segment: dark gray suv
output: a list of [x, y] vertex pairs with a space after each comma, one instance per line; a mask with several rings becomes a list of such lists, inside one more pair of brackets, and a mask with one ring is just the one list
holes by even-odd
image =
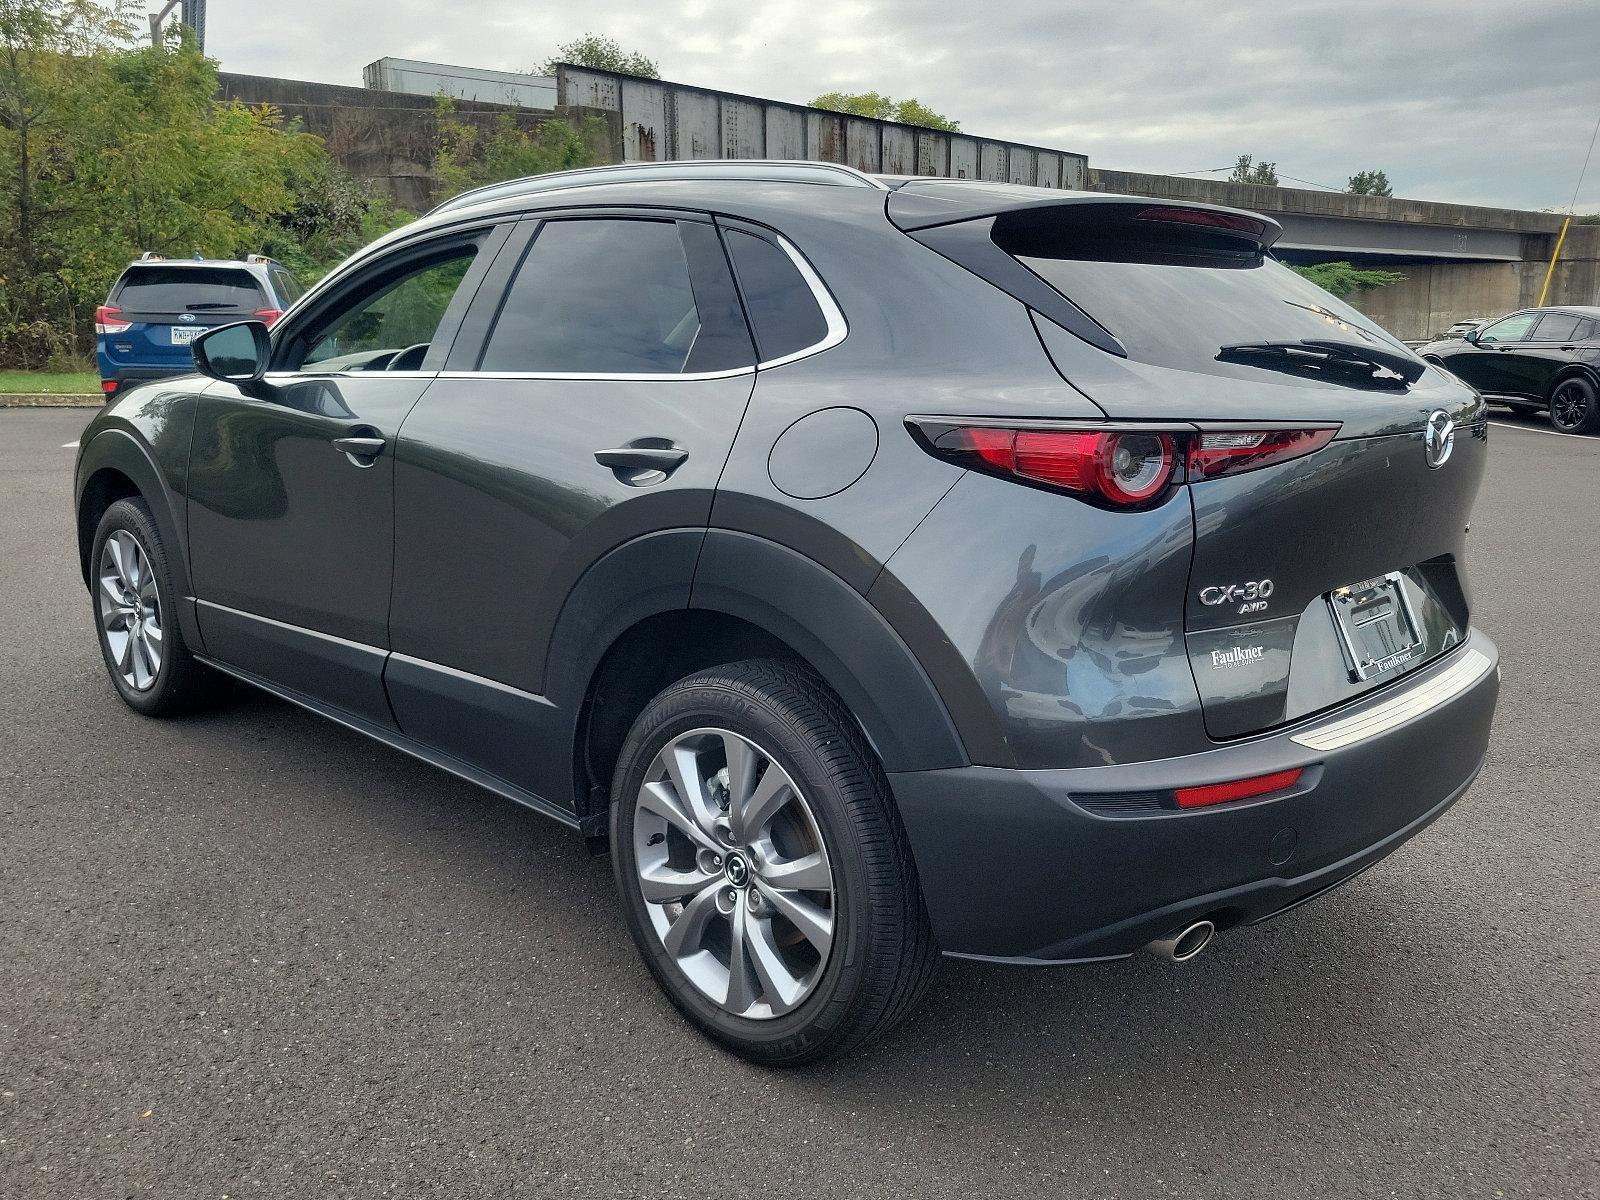
[[76, 471], [78, 550], [112, 684], [141, 713], [167, 716], [214, 698], [224, 675], [247, 681], [554, 818], [611, 852], [622, 904], [645, 961], [676, 1006], [709, 1035], [758, 1062], [796, 1064], [863, 1044], [909, 1011], [941, 954], [1028, 965], [1107, 960], [1146, 948], [1182, 961], [1223, 931], [1265, 920], [1351, 878], [1424, 827], [1462, 794], [1482, 764], [1499, 681], [1495, 646], [1470, 625], [1463, 542], [1488, 450], [1484, 405], [1476, 394], [1271, 258], [1272, 221], [1216, 207], [951, 180], [880, 178], [822, 164], [708, 163], [606, 168], [511, 183], [461, 197], [350, 259], [268, 329], [243, 322], [196, 340], [197, 375], [131, 389], [85, 431]]

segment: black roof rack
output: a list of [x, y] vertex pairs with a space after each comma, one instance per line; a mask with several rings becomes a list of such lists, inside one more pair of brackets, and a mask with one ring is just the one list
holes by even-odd
[[721, 159], [618, 164], [558, 172], [500, 182], [465, 192], [433, 208], [429, 216], [508, 198], [566, 189], [620, 183], [679, 179], [698, 180], [730, 180], [803, 183], [830, 186], [865, 187], [886, 190], [884, 184], [872, 176], [843, 164], [797, 160], [735, 160]]

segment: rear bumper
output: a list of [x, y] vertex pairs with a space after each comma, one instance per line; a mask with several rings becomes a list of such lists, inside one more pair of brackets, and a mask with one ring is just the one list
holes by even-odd
[[153, 380], [177, 377], [194, 373], [194, 365], [167, 367], [142, 367], [110, 366], [102, 363], [101, 368], [102, 379], [116, 382], [116, 390], [108, 395], [112, 395], [134, 385]]
[[[1498, 653], [1489, 638], [1474, 630], [1465, 644], [1398, 683], [1330, 713], [1260, 737], [1179, 758], [1094, 768], [1020, 771], [977, 766], [890, 775], [912, 844], [930, 917], [945, 953], [1028, 963], [1054, 963], [1122, 957], [1193, 920], [1207, 916], [1223, 928], [1264, 920], [1353, 877], [1425, 827], [1465, 792], [1482, 766], [1498, 692]], [[1295, 789], [1271, 798], [1187, 811], [1130, 811], [1128, 815], [1102, 815], [1083, 806], [1078, 797], [1169, 791], [1176, 787], [1250, 777], [1293, 767], [1305, 769]]]

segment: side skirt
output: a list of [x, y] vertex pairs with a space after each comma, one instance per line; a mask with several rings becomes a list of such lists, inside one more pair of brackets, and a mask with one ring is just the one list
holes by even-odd
[[575, 831], [579, 826], [574, 814], [528, 791], [430, 747], [395, 730], [373, 724], [275, 684], [255, 674], [200, 655], [194, 656], [206, 665], [388, 746], [495, 794], [531, 809]]

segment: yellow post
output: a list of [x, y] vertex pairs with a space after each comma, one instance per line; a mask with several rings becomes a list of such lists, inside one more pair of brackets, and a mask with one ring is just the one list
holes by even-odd
[[1570, 213], [1564, 220], [1558, 236], [1544, 280], [1536, 307], [1543, 307], [1545, 303], [1557, 260], [1565, 238], [1571, 218]]

